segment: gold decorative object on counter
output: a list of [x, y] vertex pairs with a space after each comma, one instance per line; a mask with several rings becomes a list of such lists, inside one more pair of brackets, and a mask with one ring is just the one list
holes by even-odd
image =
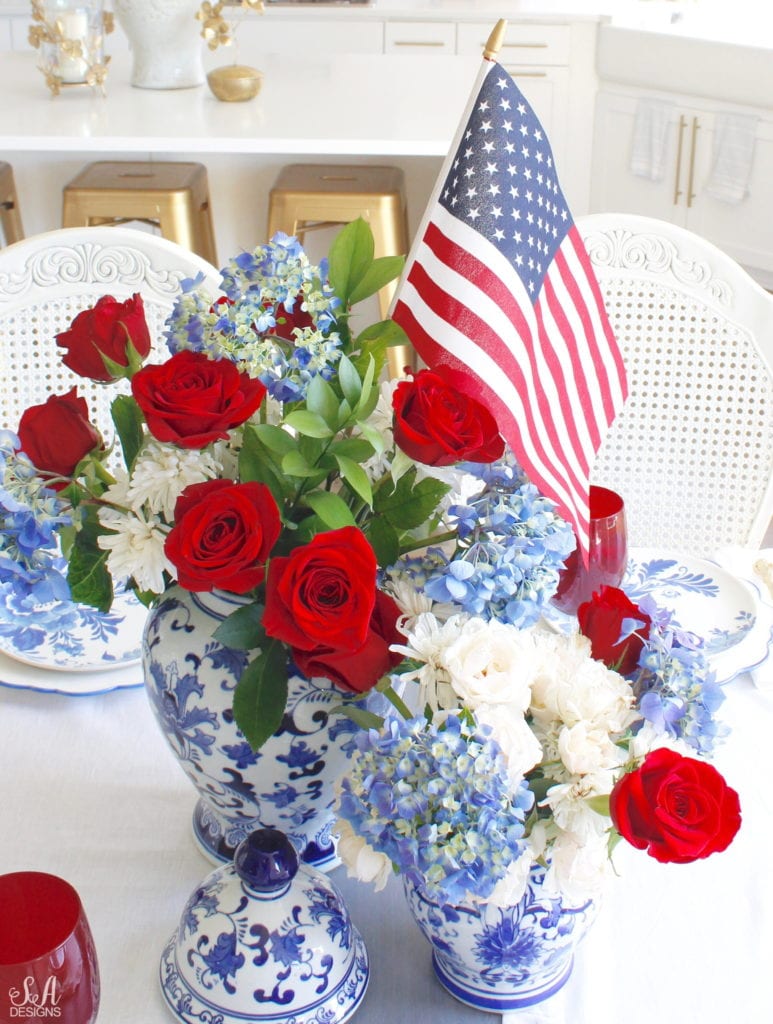
[[53, 95], [58, 95], [62, 87], [75, 85], [97, 87], [103, 95], [109, 57], [104, 55], [104, 38], [114, 27], [113, 14], [103, 10], [103, 0], [31, 0], [33, 22], [29, 30], [29, 43], [41, 52], [38, 64]]
[[[209, 49], [214, 51], [220, 46], [234, 45], [238, 22], [228, 21], [223, 15], [224, 7], [238, 7], [245, 13], [249, 12], [262, 13], [264, 9], [263, 0], [219, 0], [215, 3], [204, 0], [195, 17], [202, 22], [201, 36], [206, 40]], [[231, 65], [213, 69], [207, 76], [207, 81], [212, 92], [218, 100], [229, 102], [245, 101], [255, 97], [260, 90], [262, 82], [262, 73], [251, 67], [235, 63]]]
[[262, 72], [248, 66], [235, 64], [214, 69], [207, 74], [207, 82], [214, 96], [221, 101], [232, 102], [245, 101], [255, 97], [260, 90], [262, 83]]

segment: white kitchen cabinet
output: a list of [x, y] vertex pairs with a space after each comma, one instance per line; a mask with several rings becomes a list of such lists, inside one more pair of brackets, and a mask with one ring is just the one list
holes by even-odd
[[[764, 284], [773, 285], [773, 196], [769, 184], [773, 177], [773, 111], [729, 105], [714, 100], [659, 93], [655, 95], [645, 90], [604, 87], [597, 95], [591, 193], [591, 212], [619, 211], [637, 213], [677, 223], [712, 241], [755, 274]], [[713, 127], [717, 112], [755, 113], [759, 118], [748, 195], [735, 204], [714, 198], [707, 190], [713, 163]], [[654, 181], [636, 175], [630, 170], [637, 107], [640, 99], [654, 98], [669, 104], [662, 179]]]

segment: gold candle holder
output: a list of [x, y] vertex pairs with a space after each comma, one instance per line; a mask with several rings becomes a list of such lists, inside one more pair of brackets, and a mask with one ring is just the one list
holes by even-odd
[[39, 52], [38, 67], [44, 75], [52, 95], [58, 95], [63, 87], [86, 86], [97, 88], [103, 93], [109, 59], [104, 53], [104, 36], [113, 30], [113, 14], [103, 10], [103, 0], [31, 0], [33, 22], [29, 30], [29, 41]]

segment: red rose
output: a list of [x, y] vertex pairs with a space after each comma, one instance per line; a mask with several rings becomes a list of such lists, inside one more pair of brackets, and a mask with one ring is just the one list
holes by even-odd
[[165, 541], [165, 553], [177, 570], [180, 585], [191, 592], [211, 591], [216, 588], [244, 594], [261, 583], [265, 575], [265, 563], [279, 535], [281, 524], [277, 506], [268, 488], [258, 482], [234, 483], [223, 478], [187, 486], [178, 499], [175, 508], [175, 525]]
[[402, 661], [404, 656], [390, 651], [389, 646], [404, 641], [404, 637], [395, 626], [401, 613], [393, 598], [378, 590], [365, 644], [354, 652], [338, 651], [322, 645], [310, 651], [293, 649], [293, 657], [299, 670], [309, 678], [319, 676], [327, 678], [343, 688], [362, 693], [374, 686], [382, 676]]
[[363, 646], [367, 637], [375, 602], [377, 562], [372, 548], [360, 530], [354, 526], [317, 534], [309, 543], [292, 551], [289, 556], [272, 558], [269, 568], [263, 625], [266, 633], [301, 651], [313, 651], [321, 646], [333, 651], [355, 652]]
[[102, 355], [123, 367], [130, 365], [126, 347], [130, 344], [142, 359], [150, 353], [151, 341], [141, 296], [136, 293], [129, 299], [121, 303], [111, 296], [101, 297], [94, 307], [83, 311], [76, 316], [68, 331], [56, 335], [56, 344], [67, 350], [62, 363], [81, 376], [105, 382], [117, 379], [105, 366]]
[[[90, 452], [101, 444], [101, 436], [89, 420], [88, 408], [85, 400], [77, 395], [77, 388], [73, 387], [67, 394], [50, 396], [44, 404], [30, 407], [22, 415], [18, 430], [21, 448], [38, 470], [64, 477], [71, 477], [78, 463]], [[57, 490], [67, 484], [52, 484]]]
[[482, 463], [494, 461], [503, 455], [504, 445], [494, 418], [485, 406], [445, 382], [441, 376], [431, 370], [421, 370], [412, 379], [400, 381], [393, 394], [394, 425], [394, 438], [398, 446], [415, 461], [434, 466], [444, 466], [465, 460]]
[[710, 764], [683, 756], [669, 749], [658, 749], [650, 752], [638, 769], [622, 777], [615, 786], [610, 796], [610, 811], [613, 823], [621, 835], [637, 849], [646, 849], [649, 855], [661, 862], [688, 863], [726, 849], [739, 829], [741, 820], [738, 794], [728, 786], [719, 772]]
[[[648, 637], [652, 618], [630, 601], [624, 592], [618, 588], [602, 585], [599, 592], [593, 594], [592, 599], [578, 606], [577, 615], [580, 632], [591, 640], [591, 653], [593, 657], [626, 676], [636, 670], [641, 652]], [[643, 624], [636, 631], [620, 641], [624, 620], [637, 620]]]
[[258, 409], [266, 392], [264, 384], [239, 371], [230, 360], [211, 360], [206, 355], [186, 350], [176, 354], [164, 364], [145, 366], [132, 377], [132, 392], [145, 417], [149, 431], [159, 441], [173, 443], [185, 448], [202, 448], [214, 440], [227, 438], [230, 429], [243, 423]]

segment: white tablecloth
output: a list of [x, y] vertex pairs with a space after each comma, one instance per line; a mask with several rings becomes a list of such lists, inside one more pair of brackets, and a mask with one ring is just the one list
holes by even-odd
[[[190, 821], [195, 793], [162, 740], [142, 688], [78, 697], [0, 688], [0, 872], [34, 868], [61, 874], [78, 888], [93, 927], [104, 987], [99, 1024], [166, 1024], [173, 1019], [158, 990], [158, 958], [192, 889], [212, 868], [192, 843]], [[578, 955], [574, 973], [563, 993], [535, 1014], [528, 1011], [507, 1015], [508, 1024], [551, 1020], [575, 1024], [769, 1024], [773, 1019], [773, 990], [769, 967], [773, 950], [773, 799], [767, 761], [773, 730], [773, 691], [764, 694], [744, 676], [728, 685], [724, 717], [734, 729], [715, 762], [741, 796], [744, 823], [729, 851], [690, 866], [664, 866], [621, 844], [616, 854], [620, 875]], [[396, 880], [381, 894], [351, 881], [340, 867], [333, 872], [371, 956], [371, 984], [356, 1024], [464, 1024], [499, 1019], [461, 1006], [443, 991], [432, 975], [428, 947], [409, 917]]]

